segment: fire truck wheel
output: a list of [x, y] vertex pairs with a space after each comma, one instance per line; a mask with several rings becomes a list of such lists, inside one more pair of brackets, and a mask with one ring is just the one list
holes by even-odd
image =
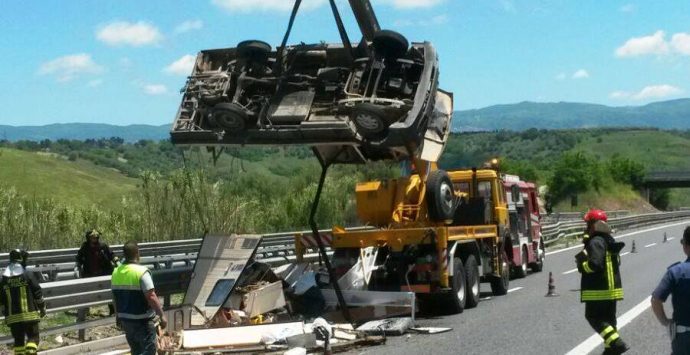
[[527, 273], [528, 265], [527, 259], [528, 261], [528, 256], [526, 248], [522, 247], [521, 260], [521, 264], [516, 268], [515, 273], [516, 278], [522, 278], [526, 277]]
[[465, 307], [467, 298], [466, 284], [466, 273], [461, 259], [456, 257], [454, 260], [454, 273], [450, 281], [452, 291], [449, 298], [450, 304], [449, 311], [455, 314], [463, 312]]
[[435, 170], [430, 173], [427, 180], [427, 189], [426, 194], [429, 216], [431, 220], [440, 222], [448, 220], [452, 220], [455, 212], [455, 196], [452, 183], [446, 171], [442, 170]]
[[480, 283], [478, 265], [476, 259], [474, 255], [469, 255], [464, 263], [464, 267], [466, 272], [467, 280], [467, 298], [465, 308], [473, 308], [477, 306], [480, 300]]
[[495, 276], [491, 278], [490, 284], [491, 284], [492, 293], [497, 296], [502, 295], [506, 295], [509, 287], [510, 269], [507, 256], [504, 251], [502, 254], [502, 265], [500, 278]]
[[544, 250], [542, 245], [540, 245], [538, 252], [539, 253], [538, 260], [538, 261], [532, 264], [531, 268], [533, 272], [541, 272], [543, 269], [543, 267], [545, 259], [545, 250]]

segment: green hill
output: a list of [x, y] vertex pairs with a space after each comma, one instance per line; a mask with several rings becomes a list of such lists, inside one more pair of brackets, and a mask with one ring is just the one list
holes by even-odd
[[554, 103], [545, 103], [525, 102], [503, 105], [496, 105], [480, 109], [460, 111], [455, 111], [453, 119], [453, 130], [457, 132], [466, 131], [482, 131], [503, 129], [507, 130], [522, 131], [530, 128], [549, 129], [567, 129], [601, 127], [652, 127], [666, 129], [690, 129], [690, 99], [679, 99], [653, 103], [642, 106], [635, 106], [613, 107], [595, 104], [562, 102]]
[[123, 196], [135, 190], [138, 179], [126, 177], [120, 172], [110, 168], [99, 167], [88, 161], [70, 161], [63, 157], [55, 154], [36, 152], [29, 152], [5, 148], [0, 148], [0, 184], [7, 186], [13, 186], [20, 194], [42, 198], [52, 198], [63, 203], [82, 206], [88, 206], [95, 204], [106, 207], [118, 204]]

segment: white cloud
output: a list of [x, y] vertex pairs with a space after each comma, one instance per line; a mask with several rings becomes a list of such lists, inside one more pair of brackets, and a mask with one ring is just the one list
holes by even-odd
[[572, 78], [575, 79], [585, 79], [590, 77], [590, 75], [587, 70], [583, 69], [580, 69], [578, 70], [572, 74]]
[[137, 47], [155, 44], [161, 41], [163, 36], [157, 27], [151, 24], [141, 21], [134, 23], [123, 21], [117, 21], [101, 27], [96, 33], [97, 39], [109, 45], [113, 46], [128, 45]]
[[185, 33], [203, 28], [203, 23], [202, 21], [197, 19], [198, 20], [191, 20], [185, 21], [181, 23], [177, 26], [176, 27], [174, 31], [176, 34], [180, 34]]
[[63, 82], [70, 81], [82, 74], [96, 74], [101, 73], [104, 69], [93, 61], [90, 54], [82, 53], [63, 56], [41, 64], [38, 70], [38, 75], [54, 75], [58, 81]]
[[[294, 1], [278, 0], [212, 0], [211, 2], [215, 5], [231, 12], [245, 12], [243, 13], [258, 11], [276, 11], [281, 12], [290, 11], [294, 5]], [[326, 3], [326, 0], [303, 0], [300, 9], [303, 10], [312, 10], [321, 6]]]
[[165, 85], [161, 84], [143, 84], [142, 88], [146, 94], [151, 95], [163, 95], [168, 93], [168, 89]]
[[690, 33], [677, 33], [672, 36], [671, 45], [674, 51], [680, 54], [685, 55], [690, 55]]
[[611, 93], [610, 93], [609, 97], [613, 99], [628, 99], [632, 94], [628, 92], [622, 91], [615, 91]]
[[637, 100], [639, 101], [653, 99], [659, 99], [678, 95], [683, 93], [683, 89], [667, 84], [660, 84], [658, 85], [653, 85], [647, 86], [638, 92], [615, 91], [610, 94], [610, 98], [622, 100], [629, 99]]
[[665, 84], [661, 85], [654, 85], [648, 86], [644, 88], [639, 92], [633, 95], [632, 98], [638, 100], [655, 99], [678, 95], [684, 91], [677, 87], [671, 85]]
[[566, 73], [565, 73], [562, 72], [555, 76], [557, 77], [554, 77], [558, 80], [565, 80], [567, 76]]
[[616, 49], [615, 54], [619, 57], [632, 57], [651, 54], [661, 55], [669, 53], [669, 46], [665, 39], [665, 32], [660, 30], [651, 35], [640, 37], [635, 37], [630, 39], [622, 46]]
[[87, 87], [93, 88], [101, 86], [103, 84], [103, 80], [101, 79], [95, 79], [93, 80], [92, 80], [87, 83]]
[[634, 4], [629, 3], [624, 5], [619, 8], [619, 11], [625, 13], [631, 13], [636, 11], [637, 10], [637, 6]]
[[196, 61], [196, 56], [187, 54], [183, 56], [169, 65], [162, 70], [169, 74], [175, 75], [186, 76], [190, 75]]
[[380, 0], [375, 2], [378, 3], [388, 4], [396, 8], [401, 9], [424, 8], [428, 8], [433, 7], [440, 4], [446, 0]]

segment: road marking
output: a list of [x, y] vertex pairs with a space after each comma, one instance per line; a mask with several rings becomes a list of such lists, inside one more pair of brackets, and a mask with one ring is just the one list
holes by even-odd
[[487, 297], [480, 298], [480, 300], [484, 301], [487, 300], [491, 300], [492, 298], [491, 296], [487, 296]]
[[[664, 225], [657, 227], [641, 230], [620, 235], [613, 238], [617, 239], [637, 234], [644, 233], [657, 230], [676, 226], [681, 225], [687, 225], [688, 221], [671, 224]], [[552, 251], [546, 253], [547, 256], [579, 248], [582, 248], [582, 244], [566, 248]]]
[[657, 243], [650, 243], [652, 244], [645, 245], [645, 248], [651, 247], [657, 245]]
[[620, 256], [624, 256], [630, 254], [630, 252], [625, 252], [621, 254], [620, 255]]
[[507, 293], [511, 293], [512, 292], [517, 291], [523, 288], [524, 287], [516, 287], [511, 289], [510, 288], [507, 292]]
[[[651, 296], [649, 296], [640, 303], [618, 318], [618, 329], [622, 328], [641, 314], [651, 306], [650, 300]], [[595, 333], [576, 347], [569, 351], [566, 355], [577, 355], [588, 354], [603, 342], [601, 338], [598, 334]]]
[[575, 272], [579, 270], [576, 268], [562, 273], [564, 275], [570, 274]]
[[675, 239], [675, 237], [671, 237], [666, 239], [668, 240], [666, 241], [670, 241], [674, 239]]

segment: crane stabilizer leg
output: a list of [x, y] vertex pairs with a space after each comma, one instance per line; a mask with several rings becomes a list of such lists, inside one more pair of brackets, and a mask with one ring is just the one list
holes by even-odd
[[320, 159], [322, 170], [314, 201], [313, 201], [309, 219], [309, 223], [313, 234], [318, 246], [321, 257], [327, 269], [329, 279], [332, 284], [338, 300], [338, 303], [344, 318], [348, 323], [352, 323], [352, 320], [337, 279], [332, 267], [321, 238], [318, 227], [316, 223], [315, 218], [322, 191], [330, 163]]

